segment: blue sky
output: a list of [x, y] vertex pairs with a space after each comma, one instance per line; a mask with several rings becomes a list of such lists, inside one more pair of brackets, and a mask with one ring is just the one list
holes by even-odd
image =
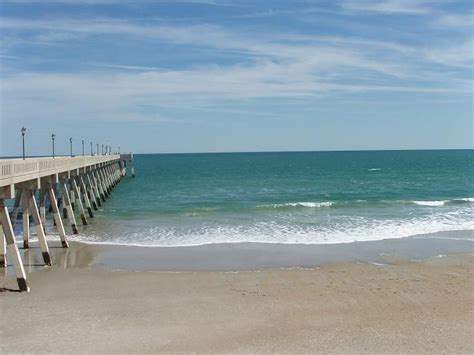
[[57, 152], [67, 154], [69, 150], [69, 137], [73, 137], [75, 153], [79, 153], [81, 140], [120, 145], [122, 151], [145, 152], [190, 152], [304, 150], [473, 148], [473, 11], [471, 1], [399, 0], [270, 1], [248, 0], [128, 0], [56, 0], [2, 0], [0, 4], [0, 155], [21, 155], [21, 126], [27, 127], [27, 154], [51, 154], [50, 134], [55, 132]]

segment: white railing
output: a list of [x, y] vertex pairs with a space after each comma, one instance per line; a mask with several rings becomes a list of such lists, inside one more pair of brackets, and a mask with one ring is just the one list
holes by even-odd
[[0, 187], [10, 185], [19, 182], [54, 174], [61, 173], [76, 169], [82, 168], [101, 163], [121, 160], [119, 155], [101, 155], [97, 156], [60, 157], [28, 158], [24, 160], [20, 159], [0, 159]]

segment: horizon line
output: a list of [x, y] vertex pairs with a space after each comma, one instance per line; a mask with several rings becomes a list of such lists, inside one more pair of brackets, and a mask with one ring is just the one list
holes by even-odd
[[[311, 150], [273, 150], [251, 151], [212, 151], [190, 152], [161, 152], [139, 153], [134, 153], [133, 151], [120, 153], [116, 154], [152, 155], [170, 155], [203, 154], [242, 154], [265, 153], [315, 153], [322, 152], [320, 153], [339, 152], [375, 152], [398, 151], [449, 151], [474, 150], [474, 146], [470, 148], [417, 148], [395, 149], [355, 149]], [[26, 159], [30, 158], [53, 157], [49, 155], [31, 155], [26, 157]], [[14, 156], [13, 155], [5, 156], [0, 155], [0, 159], [7, 158], [22, 158], [22, 155]], [[69, 157], [69, 154], [60, 155], [56, 154], [57, 157]], [[80, 157], [83, 155], [73, 155], [73, 157]], [[86, 154], [83, 156], [90, 156], [90, 154]]]

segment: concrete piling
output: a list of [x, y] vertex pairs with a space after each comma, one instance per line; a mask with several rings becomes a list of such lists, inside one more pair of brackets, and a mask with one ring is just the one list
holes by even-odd
[[105, 193], [102, 182], [97, 171], [96, 170], [93, 174], [95, 178], [96, 183], [99, 191], [102, 202], [105, 202], [106, 198]]
[[4, 268], [7, 267], [6, 250], [6, 243], [5, 236], [3, 231], [3, 227], [0, 219], [0, 268]]
[[40, 205], [39, 209], [42, 223], [46, 234], [46, 228], [45, 230], [46, 222], [46, 195], [44, 187], [42, 187], [39, 191], [39, 197]]
[[68, 218], [68, 210], [65, 203], [66, 196], [68, 196], [68, 191], [67, 187], [64, 189], [63, 189], [61, 184], [60, 183], [61, 191], [61, 201], [63, 213], [63, 218], [66, 219]]
[[70, 180], [66, 185], [68, 189], [68, 194], [69, 196], [72, 209], [74, 212], [76, 209], [76, 198], [74, 193], [72, 184], [72, 180]]
[[99, 208], [100, 207], [102, 206], [102, 194], [101, 194], [99, 189], [99, 185], [96, 178], [95, 174], [92, 171], [90, 174], [90, 178], [92, 181], [93, 185], [93, 189], [95, 193], [96, 198], [96, 202]]
[[94, 215], [92, 211], [92, 206], [89, 197], [89, 192], [86, 188], [86, 186], [84, 182], [82, 174], [78, 176], [78, 178], [79, 182], [82, 193], [83, 199], [84, 197], [84, 202], [86, 206], [88, 213], [88, 214], [90, 218], [94, 218]]
[[75, 195], [77, 203], [77, 205], [81, 218], [83, 226], [84, 225], [88, 225], [87, 219], [86, 218], [85, 213], [82, 202], [81, 197], [81, 195], [77, 185], [76, 180], [74, 177], [72, 177], [70, 182], [73, 188], [74, 193], [71, 195]]
[[52, 184], [48, 184], [47, 187], [48, 194], [53, 213], [53, 218], [55, 222], [56, 229], [60, 237], [61, 241], [63, 247], [66, 248], [69, 246], [64, 228], [57, 203], [54, 190], [52, 186]]
[[22, 217], [23, 227], [23, 247], [24, 249], [28, 249], [29, 247], [30, 231], [30, 221], [29, 200], [28, 195], [26, 191], [22, 191], [22, 201], [23, 213]]
[[29, 292], [29, 288], [27, 284], [26, 276], [24, 268], [21, 259], [18, 248], [15, 242], [15, 238], [13, 229], [7, 208], [4, 203], [4, 199], [0, 199], [0, 218], [3, 232], [5, 236], [5, 240], [8, 248], [9, 255], [12, 261], [17, 281], [18, 286], [20, 291]]
[[96, 193], [95, 186], [94, 186], [90, 177], [89, 173], [86, 173], [84, 177], [86, 179], [88, 191], [89, 191], [89, 196], [91, 200], [92, 206], [95, 209], [93, 210], [98, 210], [98, 208], [100, 205], [98, 199], [98, 194]]
[[45, 265], [51, 265], [51, 259], [47, 242], [44, 230], [38, 208], [36, 202], [34, 194], [31, 190], [26, 190], [24, 193], [27, 197], [31, 213], [33, 217], [34, 222], [36, 229], [37, 235], [42, 253]]
[[60, 182], [61, 190], [63, 194], [63, 203], [65, 207], [64, 207], [67, 211], [67, 217], [72, 229], [73, 234], [79, 234], [77, 227], [77, 225], [68, 194], [66, 182], [63, 178]]
[[17, 220], [18, 213], [21, 201], [22, 201], [22, 190], [18, 190], [16, 193], [15, 199], [14, 206], [12, 213], [11, 221], [12, 225], [15, 225]]

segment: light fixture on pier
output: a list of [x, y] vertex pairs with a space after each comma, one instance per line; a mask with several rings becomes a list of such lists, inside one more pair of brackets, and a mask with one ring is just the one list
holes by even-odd
[[23, 160], [25, 160], [25, 139], [24, 137], [26, 132], [26, 128], [24, 127], [21, 128], [22, 140], [22, 148], [23, 156]]
[[72, 141], [73, 141], [72, 137], [69, 139], [70, 143], [70, 156], [72, 157], [73, 156], [72, 149]]
[[93, 144], [94, 143], [90, 142], [90, 146], [91, 156], [93, 156]]
[[97, 142], [96, 152], [98, 153], [95, 155], [99, 155], [99, 145]]
[[82, 140], [82, 156], [86, 155], [84, 153], [84, 140]]
[[54, 132], [51, 136], [52, 142], [52, 156], [54, 160], [55, 157], [55, 135]]

